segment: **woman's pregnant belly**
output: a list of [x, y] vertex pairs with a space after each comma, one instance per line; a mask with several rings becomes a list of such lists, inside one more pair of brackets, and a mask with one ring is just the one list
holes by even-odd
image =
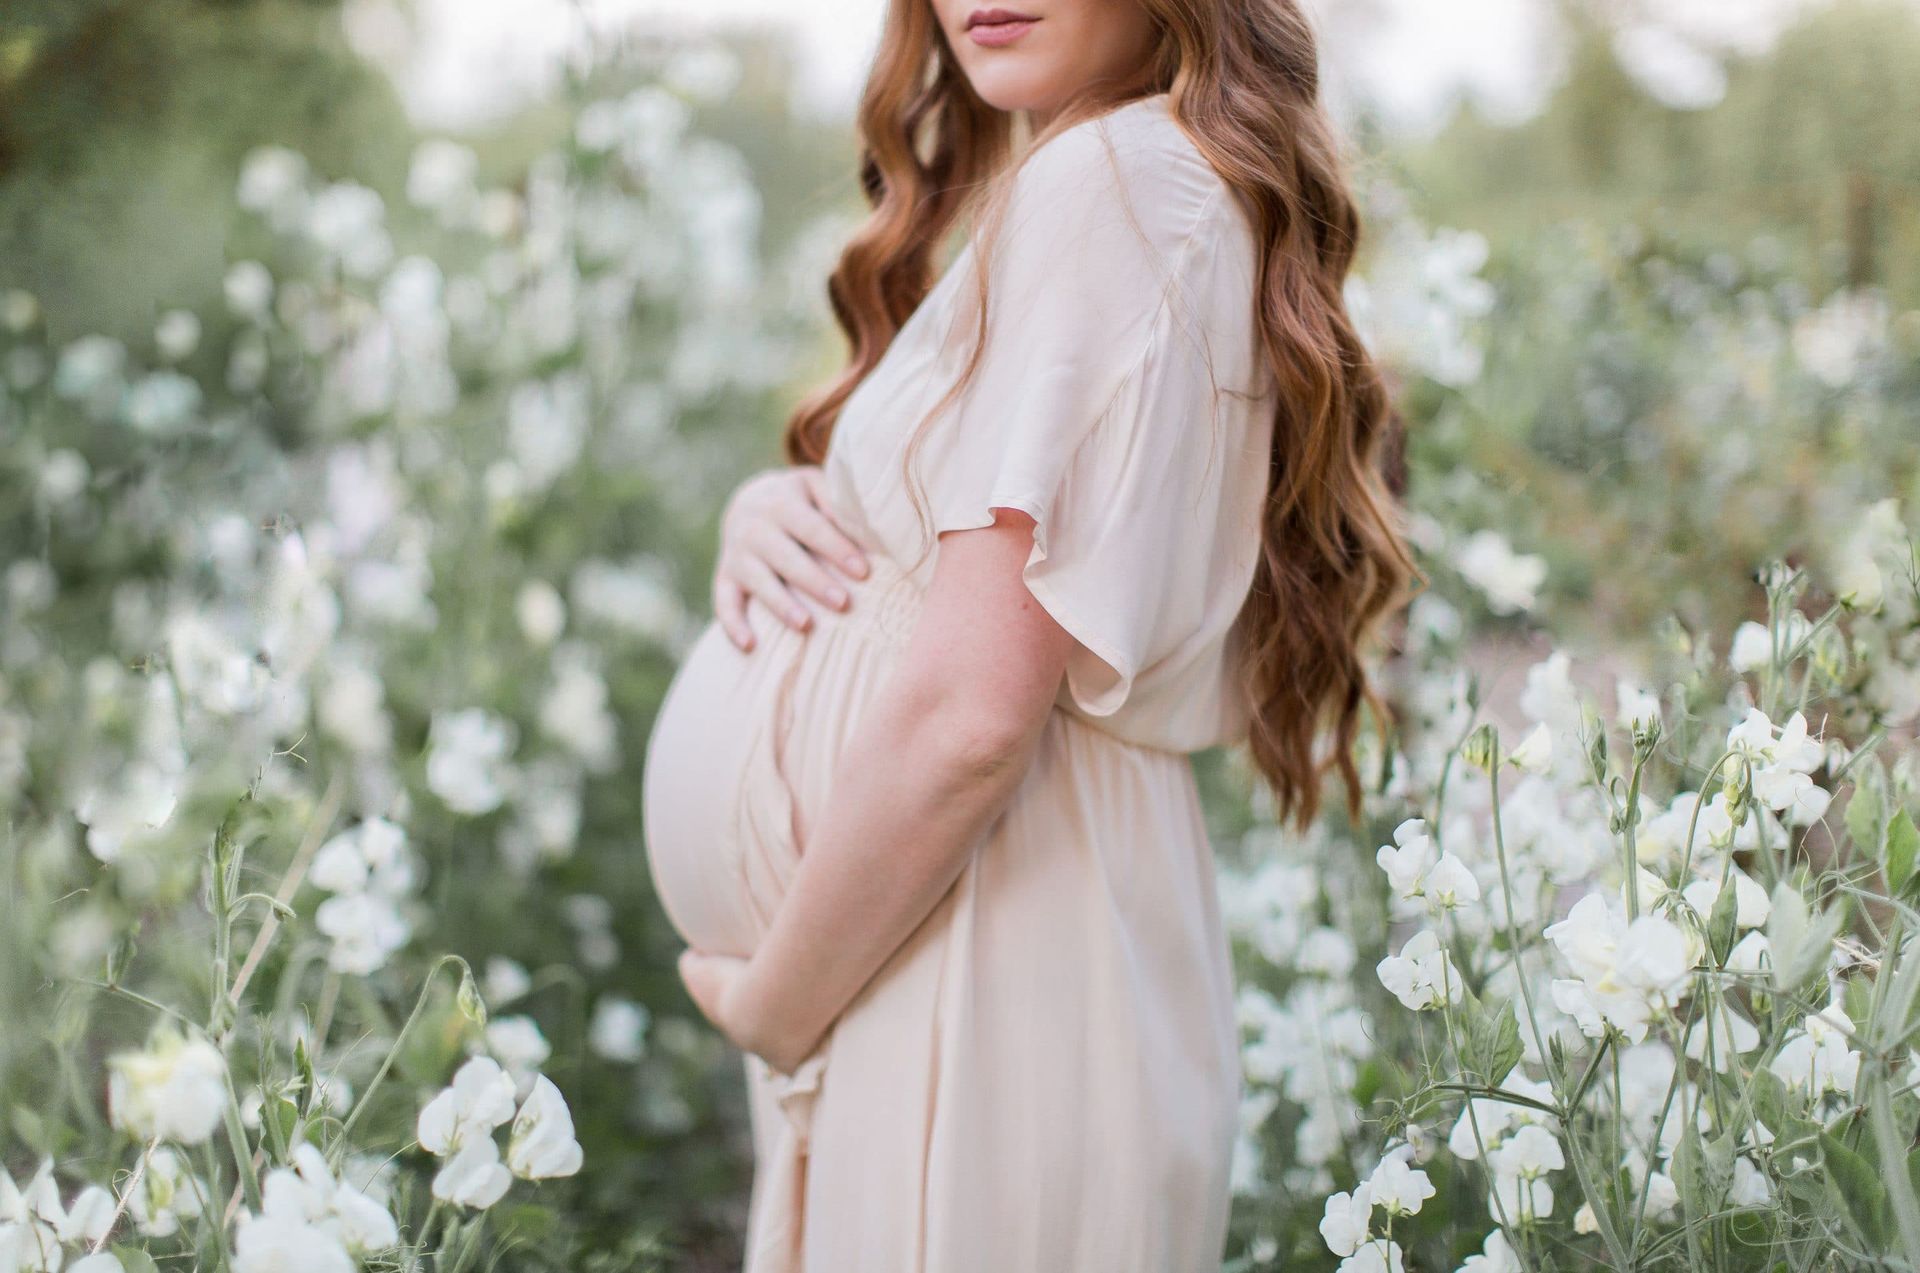
[[654, 886], [671, 923], [690, 947], [713, 953], [749, 956], [770, 923], [830, 785], [837, 754], [906, 637], [918, 602], [917, 590], [884, 555], [872, 554], [869, 578], [852, 583], [849, 611], [837, 613], [816, 606], [813, 630], [799, 634], [779, 623], [757, 602], [748, 608], [756, 648], [742, 653], [717, 623], [710, 623], [692, 647], [669, 687], [648, 740], [643, 779], [643, 829]]

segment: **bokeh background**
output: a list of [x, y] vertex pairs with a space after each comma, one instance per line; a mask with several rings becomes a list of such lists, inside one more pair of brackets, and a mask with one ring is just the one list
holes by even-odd
[[[0, 12], [0, 868], [0, 1159], [21, 1182], [51, 1158], [63, 1190], [124, 1180], [142, 1141], [107, 1109], [108, 1058], [143, 1041], [165, 1007], [221, 1032], [247, 1139], [264, 1125], [355, 1137], [338, 1166], [417, 1226], [434, 1164], [413, 1144], [415, 1112], [471, 1050], [553, 1079], [570, 1105], [585, 1165], [463, 1220], [491, 1239], [432, 1268], [734, 1268], [750, 1165], [739, 1060], [692, 1012], [672, 971], [677, 945], [649, 888], [638, 831], [641, 747], [676, 658], [704, 622], [719, 507], [743, 476], [775, 462], [783, 410], [845, 355], [824, 307], [824, 274], [858, 215], [850, 115], [880, 15], [875, 0], [799, 6], [755, 0], [10, 0]], [[1426, 684], [1472, 680], [1492, 712], [1524, 717], [1527, 669], [1559, 649], [1591, 684], [1646, 683], [1767, 611], [1752, 572], [1775, 557], [1840, 571], [1865, 535], [1920, 502], [1920, 5], [1896, 1], [1355, 0], [1320, 6], [1329, 94], [1351, 139], [1369, 246], [1350, 298], [1394, 380], [1408, 428], [1409, 494], [1429, 588], [1410, 624], [1424, 675], [1394, 674], [1416, 719]], [[1272, 991], [1248, 1036], [1253, 1084], [1230, 1256], [1240, 1268], [1333, 1267], [1313, 1228], [1388, 1074], [1370, 1020], [1387, 911], [1315, 873], [1369, 867], [1379, 825], [1280, 835], [1231, 754], [1199, 758], [1248, 982]], [[1909, 728], [1920, 701], [1912, 648], [1891, 648], [1861, 692], [1871, 717]], [[400, 830], [399, 863], [311, 874], [316, 849], [378, 818]], [[179, 1234], [151, 1236], [159, 1268], [214, 1249], [216, 1226], [183, 1215]], [[244, 893], [279, 894], [292, 911], [228, 997], [269, 908]], [[1307, 873], [1313, 914], [1285, 914], [1275, 864]], [[233, 1160], [191, 1155], [225, 1204]]]

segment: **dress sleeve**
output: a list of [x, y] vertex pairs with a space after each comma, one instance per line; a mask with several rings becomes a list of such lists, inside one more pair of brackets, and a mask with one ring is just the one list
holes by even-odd
[[[1056, 136], [1017, 170], [1004, 219], [988, 244], [986, 341], [974, 377], [930, 427], [921, 460], [935, 532], [990, 526], [998, 508], [1020, 509], [1036, 521], [1035, 542], [1023, 576], [1034, 597], [1078, 642], [1067, 667], [1067, 689], [1081, 713], [1108, 717], [1127, 701], [1139, 674], [1191, 637], [1208, 609], [1225, 470], [1235, 459], [1213, 434], [1213, 385], [1193, 288], [1215, 276], [1188, 266], [1201, 253], [1221, 187], [1191, 166], [1111, 146], [1098, 129], [1083, 125]], [[970, 277], [955, 319], [969, 353], [976, 314]]]

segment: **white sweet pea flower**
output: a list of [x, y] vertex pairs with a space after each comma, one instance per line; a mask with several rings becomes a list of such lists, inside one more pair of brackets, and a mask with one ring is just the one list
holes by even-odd
[[1380, 1238], [1369, 1241], [1340, 1263], [1336, 1273], [1405, 1273], [1403, 1251], [1399, 1243]]
[[114, 1125], [143, 1140], [167, 1140], [188, 1146], [206, 1141], [220, 1122], [226, 1106], [226, 1060], [220, 1051], [204, 1038], [185, 1039], [172, 1025], [162, 1025], [146, 1048], [118, 1053], [109, 1058], [109, 1115]]
[[151, 841], [170, 821], [178, 804], [181, 782], [177, 774], [143, 761], [136, 761], [116, 771], [112, 779], [94, 784], [82, 793], [73, 810], [77, 819], [87, 827], [86, 846], [101, 862], [112, 864], [129, 848], [137, 848]]
[[538, 1070], [551, 1055], [551, 1048], [532, 1016], [518, 1015], [498, 1018], [489, 1022], [485, 1031], [486, 1045], [490, 1053], [498, 1059], [515, 1081], [517, 1092], [523, 1094], [528, 1091]]
[[1463, 989], [1459, 975], [1432, 930], [1423, 930], [1406, 943], [1398, 956], [1390, 956], [1380, 961], [1376, 969], [1382, 984], [1408, 1008], [1417, 1011], [1445, 1003], [1459, 1003]]
[[568, 1176], [577, 1172], [582, 1162], [582, 1148], [574, 1137], [574, 1125], [567, 1104], [556, 1086], [544, 1074], [535, 1078], [532, 1090], [514, 1120], [506, 1157], [507, 1166], [516, 1175], [529, 1180]]
[[[1512, 1100], [1475, 1096], [1463, 1107], [1448, 1138], [1449, 1151], [1456, 1157], [1466, 1161], [1478, 1160], [1482, 1144], [1490, 1152], [1501, 1144], [1512, 1129], [1531, 1124], [1550, 1125], [1555, 1116], [1544, 1110]], [[1500, 1091], [1551, 1105], [1555, 1098], [1550, 1084], [1529, 1080], [1516, 1069], [1503, 1080]]]
[[[1751, 1052], [1760, 1045], [1761, 1037], [1757, 1028], [1742, 1015], [1730, 1006], [1724, 997], [1718, 997], [1710, 1017], [1714, 1068], [1722, 1073], [1734, 1070], [1736, 1056]], [[1709, 1040], [1709, 1021], [1697, 1021], [1687, 1037], [1685, 1052], [1689, 1058], [1698, 1061], [1706, 1058]]]
[[1536, 604], [1538, 591], [1547, 578], [1547, 565], [1543, 557], [1531, 554], [1517, 554], [1504, 536], [1492, 529], [1483, 529], [1468, 536], [1455, 551], [1455, 566], [1466, 579], [1485, 594], [1490, 611], [1504, 615], [1530, 610]]
[[125, 1273], [124, 1266], [118, 1257], [111, 1252], [104, 1251], [86, 1255], [67, 1267], [66, 1273]]
[[[1480, 1253], [1469, 1256], [1457, 1273], [1523, 1273], [1524, 1267], [1509, 1242], [1503, 1230], [1495, 1229], [1487, 1236]], [[1592, 1214], [1590, 1207], [1583, 1207], [1590, 1219]], [[1576, 1230], [1579, 1230], [1579, 1219], [1576, 1215]]]
[[1754, 1162], [1752, 1158], [1743, 1155], [1735, 1159], [1733, 1180], [1728, 1200], [1737, 1207], [1766, 1207], [1773, 1201], [1773, 1191], [1766, 1175]]
[[431, 1192], [434, 1197], [458, 1205], [484, 1210], [500, 1200], [512, 1183], [512, 1175], [501, 1161], [497, 1144], [489, 1137], [473, 1137], [448, 1159], [432, 1181]]
[[1658, 696], [1641, 688], [1625, 678], [1618, 678], [1616, 684], [1616, 722], [1621, 728], [1630, 729], [1644, 723], [1658, 723], [1661, 719], [1661, 704]]
[[1425, 1172], [1409, 1166], [1405, 1155], [1390, 1155], [1381, 1161], [1365, 1183], [1371, 1197], [1391, 1215], [1411, 1215], [1419, 1212], [1424, 1201], [1437, 1192]]
[[1552, 769], [1554, 746], [1553, 734], [1545, 720], [1537, 723], [1507, 757], [1509, 763], [1524, 771], [1534, 773], [1547, 773]]
[[637, 1062], [644, 1053], [646, 1031], [650, 1023], [650, 1014], [644, 1006], [622, 997], [604, 995], [597, 1001], [588, 1032], [588, 1045], [594, 1053], [606, 1060], [623, 1064]]
[[191, 1172], [185, 1160], [168, 1146], [160, 1146], [151, 1153], [139, 1184], [129, 1199], [128, 1209], [139, 1232], [144, 1236], [160, 1238], [171, 1236], [179, 1231], [183, 1222], [197, 1218], [203, 1211], [207, 1194], [205, 1182]]
[[25, 1189], [19, 1188], [4, 1169], [0, 1167], [0, 1257], [10, 1257], [18, 1269], [35, 1273], [58, 1273], [63, 1258], [61, 1229], [67, 1222], [66, 1213], [61, 1203], [51, 1158], [45, 1158]]
[[506, 799], [511, 781], [511, 756], [516, 740], [514, 726], [507, 721], [478, 708], [434, 713], [430, 727], [426, 777], [428, 786], [454, 812], [479, 816], [494, 810]]
[[[1767, 890], [1735, 866], [1730, 872], [1731, 883], [1735, 889], [1735, 925], [1737, 930], [1760, 928], [1765, 925], [1771, 911], [1771, 900]], [[1704, 920], [1711, 916], [1719, 898], [1721, 887], [1719, 877], [1696, 879], [1681, 890], [1683, 897]]]
[[1599, 1038], [1601, 1020], [1611, 1024], [1636, 1043], [1645, 1038], [1650, 1019], [1671, 1012], [1684, 997], [1697, 956], [1697, 941], [1664, 917], [1643, 914], [1628, 924], [1623, 909], [1613, 910], [1599, 893], [1588, 893], [1572, 909], [1565, 919], [1543, 930], [1576, 974], [1577, 982], [1556, 981], [1553, 986], [1554, 1003], [1573, 1015], [1587, 1036]]
[[1727, 971], [1739, 973], [1758, 974], [1764, 972], [1768, 965], [1764, 962], [1768, 956], [1770, 948], [1765, 932], [1757, 929], [1744, 935], [1729, 952], [1726, 964]]
[[412, 929], [389, 898], [370, 893], [350, 893], [327, 898], [315, 911], [315, 926], [334, 942], [327, 961], [334, 970], [356, 976], [366, 976], [384, 967], [392, 955], [404, 947], [411, 936]]
[[1393, 831], [1394, 845], [1380, 847], [1376, 854], [1376, 863], [1387, 876], [1390, 887], [1395, 895], [1402, 898], [1419, 897], [1422, 879], [1437, 859], [1438, 853], [1423, 819], [1411, 818], [1402, 822]]
[[60, 1239], [68, 1244], [93, 1243], [102, 1241], [111, 1229], [118, 1207], [117, 1199], [111, 1192], [97, 1185], [85, 1187], [66, 1208], [65, 1214], [57, 1228]]
[[491, 1143], [493, 1129], [515, 1117], [515, 1087], [512, 1079], [491, 1057], [474, 1056], [457, 1071], [450, 1086], [438, 1093], [422, 1110], [417, 1120], [416, 1135], [423, 1150], [441, 1157], [458, 1151], [470, 1141], [485, 1140]]
[[1765, 624], [1749, 620], [1740, 624], [1733, 635], [1728, 661], [1732, 671], [1746, 673], [1768, 665], [1773, 658], [1772, 639]]
[[1319, 1231], [1331, 1252], [1340, 1257], [1351, 1256], [1360, 1246], [1371, 1238], [1371, 1221], [1373, 1202], [1370, 1186], [1362, 1181], [1351, 1194], [1342, 1190], [1327, 1198]]
[[1858, 1075], [1861, 1054], [1851, 1048], [1843, 1027], [1851, 1027], [1840, 1001], [1835, 997], [1820, 1013], [1807, 1017], [1799, 1029], [1790, 1034], [1768, 1067], [1789, 1085], [1816, 1099], [1830, 1092], [1853, 1094]]
[[492, 956], [487, 962], [483, 976], [484, 996], [490, 1008], [503, 1006], [520, 998], [529, 992], [532, 986], [531, 976], [525, 966], [514, 960], [501, 956]]

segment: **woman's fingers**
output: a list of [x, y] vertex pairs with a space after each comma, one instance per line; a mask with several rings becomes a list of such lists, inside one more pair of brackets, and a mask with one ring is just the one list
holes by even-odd
[[816, 556], [798, 541], [776, 527], [760, 547], [762, 557], [789, 588], [798, 588], [815, 599], [836, 609], [844, 609], [850, 599], [846, 588], [829, 575]]
[[855, 578], [865, 578], [868, 568], [865, 555], [859, 547], [823, 510], [828, 507], [824, 477], [817, 468], [802, 470], [802, 480], [811, 503], [796, 510], [788, 528], [794, 537], [822, 559], [834, 561]]
[[730, 639], [743, 652], [751, 651], [754, 644], [753, 634], [745, 614], [747, 592], [729, 575], [721, 573], [716, 575], [713, 587], [715, 616]]
[[735, 576], [748, 593], [762, 601], [784, 623], [798, 631], [806, 631], [811, 624], [812, 615], [791, 592], [784, 582], [761, 556], [743, 552], [737, 556], [731, 568]]

